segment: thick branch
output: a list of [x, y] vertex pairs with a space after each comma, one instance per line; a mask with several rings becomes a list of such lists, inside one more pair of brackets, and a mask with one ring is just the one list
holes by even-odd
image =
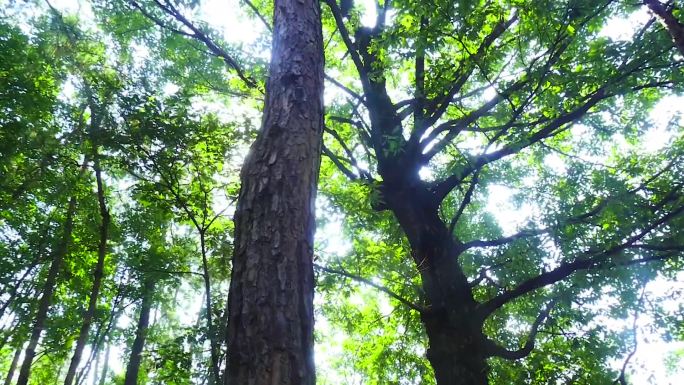
[[495, 297], [480, 306], [485, 317], [505, 304], [528, 293], [563, 280], [578, 271], [594, 269], [609, 266], [628, 265], [634, 263], [639, 263], [664, 259], [679, 254], [673, 253], [663, 257], [638, 259], [617, 263], [608, 263], [610, 257], [617, 255], [627, 249], [638, 248], [638, 242], [655, 229], [681, 215], [684, 211], [684, 206], [681, 206], [658, 219], [636, 234], [628, 238], [624, 242], [600, 252], [588, 251], [583, 253], [584, 258], [580, 257], [572, 262], [565, 262], [555, 269], [544, 272], [519, 284], [518, 286]]

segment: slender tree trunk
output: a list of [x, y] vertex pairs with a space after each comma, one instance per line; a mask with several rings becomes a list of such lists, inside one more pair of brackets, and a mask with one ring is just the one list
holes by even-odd
[[151, 279], [147, 279], [144, 288], [143, 298], [140, 310], [140, 313], [137, 325], [135, 340], [132, 346], [124, 382], [124, 385], [137, 385], [139, 371], [142, 360], [142, 354], [144, 347], [150, 319], [150, 315], [153, 304], [153, 298], [155, 286], [155, 282]]
[[99, 375], [98, 371], [100, 364], [100, 352], [95, 353], [95, 359], [93, 369], [93, 376], [92, 385], [97, 385], [98, 383], [98, 377]]
[[18, 347], [16, 350], [14, 355], [8, 372], [5, 380], [4, 385], [10, 385], [14, 376], [15, 371], [22, 351], [22, 347]]
[[[430, 303], [429, 311], [421, 315], [421, 319], [426, 329], [429, 345], [427, 357], [433, 368], [438, 385], [486, 385], [488, 381], [486, 339], [482, 331], [483, 323], [477, 312], [477, 303], [473, 297], [467, 279], [458, 264], [458, 260], [461, 250], [444, 223], [439, 217], [428, 196], [422, 196], [419, 189], [387, 188], [383, 194], [406, 234], [412, 249], [413, 258], [421, 273], [422, 285]], [[405, 180], [401, 185], [410, 186]]]
[[100, 376], [100, 380], [99, 385], [105, 385], [107, 378], [107, 376], [109, 369], [110, 345], [108, 343], [105, 352], [104, 361], [101, 375]]
[[217, 334], [213, 322], [213, 316], [212, 312], [213, 308], [211, 294], [211, 286], [209, 273], [205, 239], [205, 228], [200, 231], [200, 243], [202, 258], [203, 277], [205, 289], [205, 296], [207, 331], [210, 346], [211, 370], [209, 384], [214, 385], [220, 383], [220, 379], [218, 351]]
[[108, 232], [110, 217], [105, 198], [105, 193], [101, 175], [101, 171], [97, 152], [94, 157], [94, 164], [97, 186], [97, 194], [101, 218], [101, 222], [99, 232], [100, 237], [98, 247], [98, 258], [94, 273], [93, 284], [91, 291], [87, 310], [84, 315], [83, 322], [80, 329], [75, 349], [65, 378], [64, 385], [72, 385], [76, 372], [81, 360], [83, 351], [87, 342], [92, 322], [97, 306], [102, 280], [104, 273], [104, 265], [107, 252], [107, 246]]
[[[76, 208], [76, 198], [72, 196], [69, 201], [64, 225], [62, 238], [53, 255], [52, 262], [44, 286], [42, 295], [39, 301], [38, 310], [36, 314], [35, 321], [19, 374], [17, 385], [27, 385], [30, 375], [32, 363], [36, 353], [36, 349], [46, 322], [54, 291], [57, 284], [57, 278], [68, 250], [68, 246], [70, 242], [73, 228], [73, 220]], [[87, 160], [81, 168], [81, 175], [85, 173], [87, 165]]]
[[235, 218], [235, 247], [229, 297], [228, 347], [226, 385], [313, 385], [315, 381], [313, 353], [313, 248], [315, 195], [319, 169], [323, 119], [323, 52], [319, 0], [275, 0], [272, 54], [262, 128], [246, 160], [241, 173], [241, 187]]

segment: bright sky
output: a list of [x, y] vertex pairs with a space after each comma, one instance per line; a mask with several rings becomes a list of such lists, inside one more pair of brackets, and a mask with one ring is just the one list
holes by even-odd
[[[681, 385], [684, 381], [684, 364], [680, 361], [674, 371], [666, 363], [666, 358], [676, 351], [684, 352], [684, 342], [666, 343], [647, 329], [654, 321], [645, 315], [639, 318], [638, 350], [630, 366], [634, 384]], [[255, 42], [266, 31], [260, 21], [248, 19], [239, 0], [202, 0], [200, 15], [202, 19], [223, 32], [223, 36], [228, 42], [247, 44]], [[641, 151], [648, 152], [656, 151], [666, 145], [673, 135], [667, 128], [673, 116], [679, 116], [679, 125], [684, 127], [684, 97], [666, 97], [650, 115], [654, 127], [645, 136]], [[512, 233], [537, 210], [531, 206], [516, 207], [511, 199], [515, 191], [507, 187], [495, 185], [490, 187], [490, 199], [487, 208], [498, 220], [505, 233]], [[317, 236], [322, 249], [326, 253], [342, 255], [349, 252], [349, 242], [341, 237], [342, 231], [341, 218], [329, 218], [330, 222], [318, 231]], [[649, 19], [649, 15], [643, 8], [626, 18], [613, 18], [601, 34], [615, 40], [629, 40], [636, 29]], [[340, 352], [340, 339], [336, 338], [328, 346], [317, 346], [316, 361], [320, 371], [327, 372], [328, 378], [335, 379], [333, 370], [328, 364], [328, 358]], [[648, 285], [649, 297], [658, 298], [670, 290], [684, 290], [684, 275], [680, 274], [677, 283], [658, 280]], [[52, 4], [65, 11], [78, 13], [86, 20], [92, 18], [92, 12], [86, 2], [79, 0], [53, 0]], [[372, 26], [376, 18], [373, 0], [356, 0], [367, 10], [362, 19], [364, 24]], [[188, 298], [189, 304], [195, 304], [185, 308], [183, 318], [194, 321], [201, 302]], [[114, 348], [111, 355], [120, 359], [112, 359], [113, 370], [120, 371], [124, 368], [121, 359], [123, 351]], [[559, 156], [547, 159], [548, 165], [559, 171], [564, 169], [563, 159]], [[317, 327], [325, 333], [332, 333], [324, 320], [317, 320]], [[631, 325], [632, 319], [622, 321], [611, 321], [611, 326], [620, 327]], [[385, 301], [384, 311], [390, 312], [389, 302]], [[120, 321], [124, 324], [131, 321], [125, 317]], [[175, 92], [172, 85], [167, 92]], [[620, 361], [615, 363], [616, 367], [623, 365]], [[429, 176], [429, 170], [424, 170], [425, 176]], [[319, 207], [326, 203], [321, 201]]]

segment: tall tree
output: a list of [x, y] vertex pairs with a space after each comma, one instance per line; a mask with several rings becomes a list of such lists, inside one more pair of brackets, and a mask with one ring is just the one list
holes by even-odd
[[138, 385], [138, 381], [143, 355], [143, 351], [147, 337], [150, 320], [150, 316], [153, 306], [154, 291], [156, 283], [154, 278], [147, 278], [142, 288], [142, 301], [140, 306], [136, 329], [135, 330], [135, 338], [132, 345], [128, 360], [124, 381], [124, 385]]
[[323, 119], [323, 48], [319, 2], [315, 0], [277, 0], [274, 4], [274, 25], [271, 58], [262, 126], [241, 170], [241, 185], [235, 217], [235, 237], [228, 309], [226, 384], [315, 384], [313, 356], [313, 240], [315, 225], [315, 201], [318, 177]]
[[[74, 223], [74, 217], [76, 209], [76, 197], [72, 196], [69, 201], [66, 211], [61, 238], [51, 257], [51, 264], [44, 284], [35, 317], [30, 339], [26, 348], [24, 357], [17, 382], [17, 385], [27, 385], [31, 373], [31, 369], [41, 335], [44, 330], [50, 308], [52, 304], [53, 295], [57, 282], [57, 278], [67, 254], [72, 235]], [[81, 175], [85, 172], [87, 165], [85, 161], [81, 169]]]
[[[616, 158], [613, 169], [581, 161], [585, 157], [562, 151], [586, 140], [571, 134], [578, 121], [589, 127], [583, 134], [610, 148], [607, 138], [613, 135], [631, 135], [600, 114], [610, 108], [626, 107], [619, 113], [626, 125], [636, 128], [653, 95], [681, 89], [681, 62], [673, 58], [672, 45], [648, 24], [639, 27], [631, 41], [619, 42], [597, 36], [613, 12], [626, 13], [625, 6], [615, 1], [516, 2], [438, 1], [428, 5], [405, 1], [376, 2], [376, 18], [369, 26], [344, 16], [336, 1], [326, 0], [335, 22], [327, 25], [342, 49], [335, 62], [340, 72], [353, 69], [355, 79], [347, 83], [352, 103], [335, 108], [329, 128], [331, 149], [323, 148], [342, 174], [370, 188], [369, 202], [376, 211], [389, 211], [394, 219], [385, 218], [385, 229], [397, 224], [408, 244], [405, 255], [412, 261], [420, 289], [411, 292], [409, 284], [400, 288], [402, 304], [418, 314], [427, 340], [426, 355], [438, 384], [486, 384], [495, 369], [500, 374], [503, 360], [515, 361], [530, 356], [541, 343], [540, 331], [553, 313], [571, 312], [572, 304], [581, 293], [614, 284], [614, 273], [630, 281], [644, 264], [678, 260], [683, 247], [681, 223], [684, 210], [678, 166], [681, 155], [681, 137], [677, 137], [669, 151], [649, 159], [634, 153]], [[485, 209], [489, 185], [506, 184], [521, 190], [519, 200], [539, 209], [541, 213], [510, 234], [502, 234]], [[343, 262], [349, 277], [350, 263], [373, 266], [368, 272], [387, 274], [385, 282], [394, 282], [392, 270], [407, 271], [400, 260], [397, 256], [382, 267], [358, 249], [361, 258]], [[539, 164], [551, 151], [570, 158], [567, 172], [559, 176]], [[528, 323], [528, 334], [506, 330], [506, 319]], [[626, 165], [652, 162], [651, 171]], [[594, 381], [605, 381], [594, 374], [585, 374]], [[612, 218], [630, 218], [615, 223]], [[603, 153], [600, 147], [591, 153]]]
[[[321, 12], [328, 84], [320, 178], [317, 257], [321, 358], [316, 383], [529, 384], [568, 383], [637, 383], [631, 366], [648, 332], [681, 340], [682, 315], [673, 310], [682, 296], [675, 283], [683, 268], [682, 123], [675, 113], [684, 81], [677, 39], [682, 14], [680, 1], [387, 0], [374, 2], [326, 1]], [[229, 368], [223, 380], [241, 384], [262, 380], [312, 383], [310, 319], [310, 228], [310, 206], [318, 156], [307, 152], [321, 126], [302, 129], [322, 107], [312, 95], [320, 74], [312, 64], [318, 40], [306, 35], [313, 14], [290, 10], [317, 6], [312, 2], [239, 1], [238, 19], [246, 14], [265, 25], [256, 36], [212, 28], [216, 3], [190, 0], [91, 0], [56, 19], [48, 4], [13, 2], [1, 12], [0, 49], [8, 54], [0, 64], [0, 369], [16, 368], [17, 349], [28, 345], [50, 269], [64, 231], [65, 206], [76, 195], [72, 236], [35, 349], [29, 384], [62, 383], [65, 374], [81, 385], [100, 367], [92, 382], [190, 385], [217, 382], [224, 362]], [[94, 165], [96, 142], [110, 217], [108, 236], [103, 237], [97, 175], [75, 182], [85, 154]], [[262, 131], [245, 162], [246, 148], [259, 131], [249, 122], [260, 120], [268, 47], [272, 44], [274, 58]], [[89, 137], [87, 121], [99, 110], [88, 101], [88, 85], [104, 103], [102, 129]], [[236, 216], [237, 240], [221, 213], [231, 214], [239, 190], [237, 170], [244, 164], [241, 204]], [[110, 346], [113, 361], [126, 361], [138, 373], [130, 376], [96, 359]], [[103, 238], [109, 239], [102, 277], [95, 274]], [[98, 295], [90, 333], [84, 338], [85, 316]], [[653, 141], [655, 112], [666, 118]], [[236, 254], [233, 288], [229, 288], [230, 256]], [[281, 17], [276, 31], [264, 15]], [[143, 288], [149, 278], [156, 282], [153, 295]], [[292, 41], [312, 50], [290, 50]], [[75, 361], [79, 348], [91, 355]], [[74, 2], [53, 3], [60, 9]]]

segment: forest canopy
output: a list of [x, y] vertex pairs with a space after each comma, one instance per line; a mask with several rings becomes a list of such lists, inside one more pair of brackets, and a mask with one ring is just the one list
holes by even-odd
[[[684, 377], [684, 5], [681, 1], [496, 0], [320, 0], [325, 76], [323, 135], [316, 212], [314, 315], [316, 384], [673, 384]], [[6, 385], [222, 384], [228, 356], [228, 299], [236, 225], [233, 220], [241, 187], [240, 171], [260, 130], [271, 57], [274, 2], [263, 0], [0, 0], [0, 380]], [[273, 195], [270, 205], [288, 205]], [[280, 243], [277, 233], [264, 242]], [[291, 94], [300, 92], [293, 80]]]

